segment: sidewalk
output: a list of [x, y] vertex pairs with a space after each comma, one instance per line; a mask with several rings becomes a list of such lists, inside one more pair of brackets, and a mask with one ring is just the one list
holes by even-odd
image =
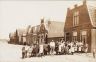
[[[82, 56], [86, 56], [90, 58], [93, 58], [93, 53], [86, 53], [88, 54], [84, 53], [74, 53], [74, 54]], [[95, 55], [95, 60], [96, 58], [96, 53]]]

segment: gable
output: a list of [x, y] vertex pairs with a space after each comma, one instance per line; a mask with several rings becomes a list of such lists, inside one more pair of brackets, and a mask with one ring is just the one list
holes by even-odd
[[89, 15], [91, 22], [91, 23], [93, 27], [96, 27], [96, 7], [91, 6], [87, 5]]
[[[88, 10], [86, 5], [80, 5], [82, 6], [78, 6], [72, 9], [68, 9], [67, 12], [67, 14], [65, 22], [64, 31], [69, 31], [73, 29], [73, 28], [77, 28], [78, 30], [78, 27], [83, 28], [81, 29], [86, 28], [90, 28], [92, 26], [89, 15]], [[74, 12], [75, 12], [78, 11], [79, 13], [78, 17], [79, 15], [79, 21], [78, 26], [73, 26], [73, 16]]]
[[50, 20], [50, 25], [48, 25], [48, 38], [53, 37], [64, 37], [64, 22], [51, 21]]

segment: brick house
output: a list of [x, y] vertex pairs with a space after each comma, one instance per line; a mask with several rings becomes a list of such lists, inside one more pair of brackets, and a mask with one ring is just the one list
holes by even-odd
[[28, 29], [27, 36], [26, 37], [28, 44], [34, 44], [38, 43], [38, 39], [39, 41], [38, 36], [39, 25], [35, 25], [37, 26], [33, 26]]
[[8, 42], [14, 44], [19, 44], [19, 36], [17, 28], [16, 31], [12, 33], [9, 34], [10, 41]]
[[[15, 36], [11, 36], [10, 34], [10, 40], [11, 38], [12, 42], [17, 42], [17, 44], [23, 44], [27, 43], [29, 45], [38, 43], [42, 43], [46, 44], [51, 41], [54, 40], [55, 41], [59, 41], [63, 39], [64, 39], [64, 30], [63, 32], [64, 26], [64, 22], [50, 21], [45, 21], [44, 23], [44, 19], [41, 19], [41, 21], [40, 25], [33, 26], [29, 25], [27, 28], [23, 29], [17, 29], [16, 31], [17, 35], [13, 34]], [[18, 39], [18, 41], [14, 41], [17, 39]]]
[[49, 21], [47, 22], [48, 24], [48, 40], [49, 42], [53, 40], [55, 41], [59, 41], [64, 40], [64, 22], [53, 21]]
[[26, 43], [26, 29], [16, 29], [17, 30], [13, 33], [10, 33], [9, 36], [10, 39], [9, 43], [16, 44], [22, 44], [20, 45], [24, 44], [25, 41]]
[[38, 34], [37, 32], [38, 36], [38, 43], [45, 43], [43, 44], [47, 43], [47, 39], [46, 41], [47, 37], [48, 31], [46, 27], [44, 26], [46, 26], [44, 21], [44, 17], [43, 19], [42, 17], [41, 22], [38, 28]]
[[14, 36], [15, 33], [10, 33], [9, 36], [10, 40], [9, 43], [15, 44], [15, 40], [14, 42], [15, 38], [15, 34]]
[[56, 41], [64, 40], [64, 22], [52, 21], [44, 21], [44, 19], [41, 20], [41, 21], [39, 33], [39, 40], [40, 42], [45, 41], [44, 43], [48, 43], [53, 40]]
[[93, 49], [96, 48], [96, 8], [88, 5], [86, 2], [86, 0], [84, 0], [82, 5], [78, 6], [79, 5], [74, 5], [74, 8], [72, 9], [68, 8], [67, 10], [67, 14], [65, 22], [64, 31], [65, 41], [74, 41], [75, 42], [76, 41], [83, 42], [83, 44], [84, 44], [88, 43], [89, 47], [89, 52], [92, 52]]

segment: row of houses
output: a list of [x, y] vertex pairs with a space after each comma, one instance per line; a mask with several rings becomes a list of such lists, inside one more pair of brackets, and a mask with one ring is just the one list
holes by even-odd
[[[21, 41], [19, 39], [16, 39], [20, 41], [19, 42], [25, 42], [27, 41], [28, 44], [33, 43], [42, 43], [40, 42], [47, 43], [51, 41], [51, 40], [58, 41], [62, 40], [67, 41], [71, 41], [69, 42], [74, 41], [72, 42], [78, 41], [84, 43], [82, 44], [86, 44], [87, 43], [89, 47], [87, 48], [89, 48], [89, 52], [92, 52], [94, 48], [95, 50], [96, 48], [96, 7], [91, 6], [86, 3], [86, 0], [83, 0], [83, 4], [79, 6], [77, 4], [73, 6], [75, 7], [71, 9], [69, 8], [67, 9], [67, 13], [66, 17], [65, 22], [61, 22], [51, 21], [44, 22], [44, 19], [41, 19], [41, 24], [33, 27], [29, 26], [27, 30], [27, 33], [26, 34], [21, 36], [21, 37], [22, 38], [26, 38], [26, 40]], [[15, 38], [15, 37], [19, 38], [21, 38], [17, 36], [16, 34], [17, 33], [17, 29], [15, 33], [14, 40]], [[11, 41], [11, 38], [10, 39]]]
[[43, 43], [47, 44], [49, 42], [53, 40], [56, 41], [64, 40], [64, 29], [63, 31], [64, 27], [64, 22], [50, 21], [44, 21], [44, 17], [42, 20], [41, 18], [41, 22], [40, 25], [33, 26], [29, 25], [27, 28], [22, 30], [21, 28], [21, 30], [19, 29], [18, 28], [14, 34], [10, 34], [9, 38], [10, 36], [10, 43], [18, 44], [22, 44], [27, 43], [28, 45], [33, 44], [39, 43]]

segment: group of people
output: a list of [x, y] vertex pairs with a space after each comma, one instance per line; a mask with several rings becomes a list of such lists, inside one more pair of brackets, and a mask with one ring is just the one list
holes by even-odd
[[56, 54], [57, 55], [68, 54], [72, 54], [72, 56], [75, 52], [80, 53], [84, 52], [87, 53], [88, 51], [88, 44], [85, 44], [85, 45], [81, 42], [75, 41], [77, 42], [62, 41], [64, 40], [59, 41], [56, 41], [56, 42], [52, 40], [52, 41], [47, 44], [42, 43], [34, 44], [30, 46], [26, 46], [28, 45], [22, 47], [22, 58], [33, 57], [37, 57], [35, 56], [41, 57], [45, 55], [52, 55]]

